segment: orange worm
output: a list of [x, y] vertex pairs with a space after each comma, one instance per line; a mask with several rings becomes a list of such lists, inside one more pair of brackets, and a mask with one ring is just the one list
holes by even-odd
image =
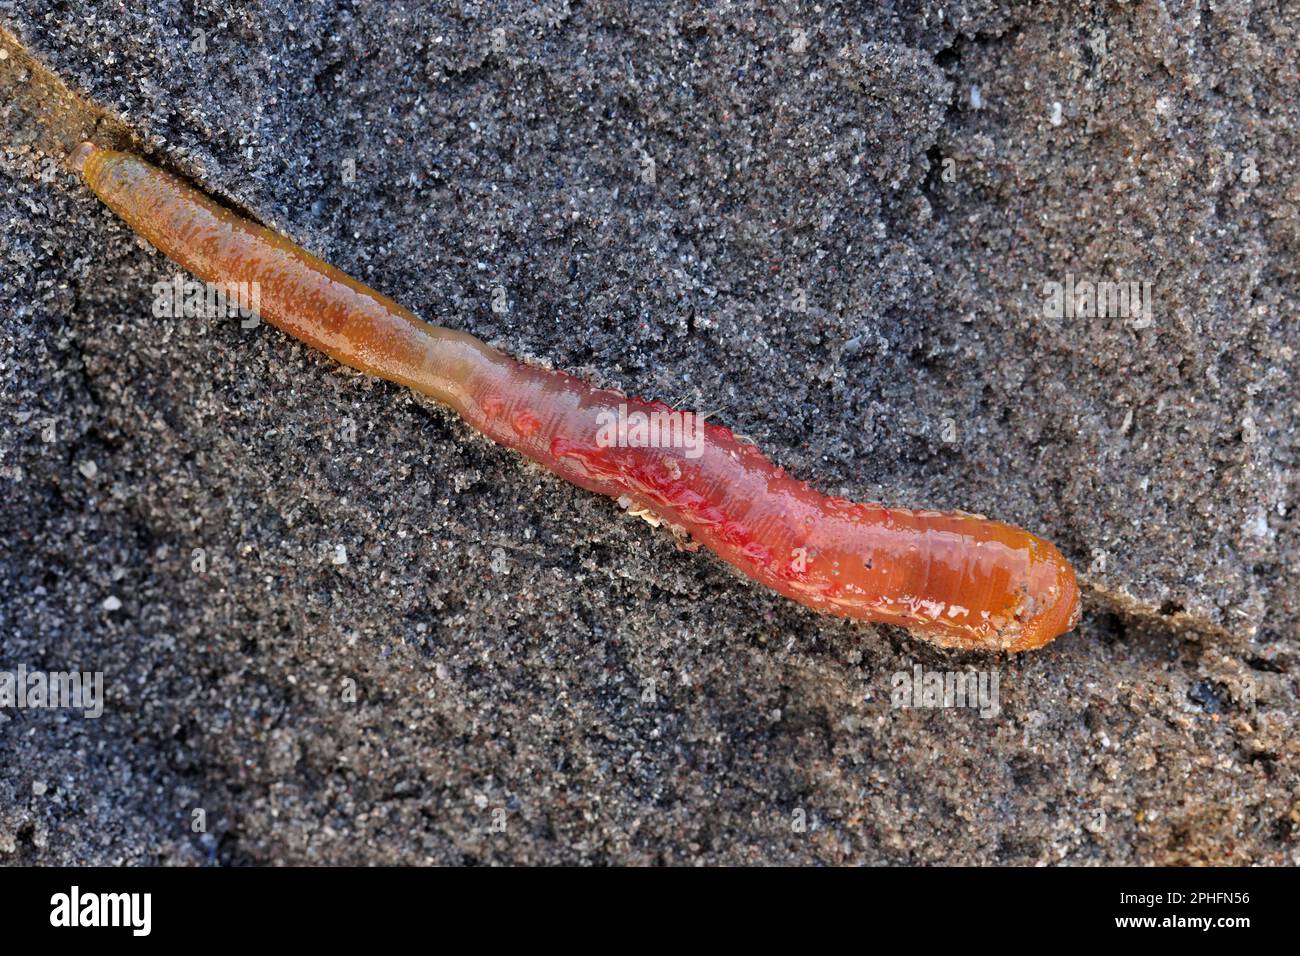
[[966, 513], [901, 509], [825, 496], [786, 473], [730, 431], [693, 414], [593, 386], [570, 375], [522, 363], [465, 333], [432, 325], [284, 238], [225, 209], [195, 189], [136, 156], [83, 143], [71, 158], [92, 190], [138, 233], [178, 264], [209, 283], [249, 283], [260, 291], [259, 315], [280, 329], [353, 368], [409, 387], [450, 406], [476, 429], [583, 488], [618, 499], [636, 512], [702, 544], [749, 577], [819, 612], [906, 627], [945, 647], [1016, 651], [1037, 648], [1076, 626], [1081, 612], [1075, 572], [1053, 544], [1016, 527]]

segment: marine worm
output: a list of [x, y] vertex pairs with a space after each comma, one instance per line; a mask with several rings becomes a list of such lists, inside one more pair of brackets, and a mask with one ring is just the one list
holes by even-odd
[[[153, 246], [207, 283], [254, 283], [260, 292], [259, 315], [280, 329], [350, 367], [407, 386], [449, 406], [474, 428], [580, 487], [609, 496], [704, 546], [754, 580], [822, 613], [906, 627], [942, 646], [1016, 652], [1041, 646], [1074, 627], [1081, 616], [1075, 572], [1053, 544], [1016, 527], [967, 513], [890, 508], [826, 496], [788, 474], [726, 428], [659, 402], [643, 401], [591, 385], [570, 375], [523, 363], [465, 333], [434, 326], [265, 227], [248, 221], [135, 155], [82, 143], [70, 159], [99, 198]], [[647, 440], [658, 422], [660, 442]]]

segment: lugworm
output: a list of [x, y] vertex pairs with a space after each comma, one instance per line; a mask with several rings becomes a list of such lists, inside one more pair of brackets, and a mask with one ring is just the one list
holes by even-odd
[[[1016, 652], [1039, 647], [1075, 626], [1081, 614], [1075, 572], [1053, 544], [1016, 527], [966, 513], [900, 509], [825, 496], [787, 473], [725, 427], [587, 383], [570, 375], [522, 363], [466, 333], [433, 326], [281, 236], [224, 208], [192, 187], [134, 155], [82, 143], [70, 160], [93, 191], [137, 233], [191, 273], [212, 284], [250, 283], [260, 291], [260, 316], [287, 333], [356, 369], [409, 387], [453, 408], [468, 424], [578, 486], [613, 497], [700, 543], [751, 578], [817, 611], [866, 621], [902, 625], [943, 646]], [[647, 442], [645, 423], [657, 421], [679, 440]]]

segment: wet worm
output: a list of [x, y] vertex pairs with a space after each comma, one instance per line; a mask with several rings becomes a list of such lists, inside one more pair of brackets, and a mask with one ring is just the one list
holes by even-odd
[[259, 289], [261, 318], [348, 366], [404, 385], [444, 403], [490, 439], [520, 452], [577, 486], [611, 497], [653, 522], [665, 522], [685, 541], [699, 542], [752, 579], [819, 612], [906, 627], [942, 646], [1015, 651], [1037, 648], [1076, 626], [1081, 612], [1075, 572], [1054, 545], [1023, 530], [973, 514], [891, 508], [825, 496], [787, 473], [726, 428], [658, 402], [646, 402], [591, 385], [565, 373], [524, 364], [465, 333], [431, 325], [284, 238], [220, 206], [192, 187], [134, 155], [82, 143], [70, 160], [93, 191], [137, 233], [191, 273], [212, 284], [247, 283]]

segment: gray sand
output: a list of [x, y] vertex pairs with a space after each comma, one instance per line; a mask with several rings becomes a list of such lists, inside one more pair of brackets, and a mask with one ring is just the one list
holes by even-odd
[[[1160, 2], [847, 4], [519, 3], [178, 3], [0, 1], [3, 42], [0, 418], [0, 669], [102, 671], [105, 712], [0, 709], [0, 863], [1300, 863], [1300, 544], [1297, 539], [1300, 190], [1299, 14], [1286, 4]], [[151, 285], [177, 272], [56, 165], [91, 110], [158, 160], [431, 320], [625, 391], [709, 411], [825, 492], [891, 504], [972, 510], [1021, 524], [1058, 542], [1086, 582], [1083, 626], [1043, 650], [1012, 658], [937, 650], [902, 631], [819, 618], [474, 434], [446, 410], [339, 366], [263, 324], [153, 317]], [[892, 676], [916, 667], [998, 676], [998, 713], [891, 707]], [[1044, 283], [1150, 282], [1149, 315], [1050, 316]], [[70, 86], [63, 129], [17, 42]]]

